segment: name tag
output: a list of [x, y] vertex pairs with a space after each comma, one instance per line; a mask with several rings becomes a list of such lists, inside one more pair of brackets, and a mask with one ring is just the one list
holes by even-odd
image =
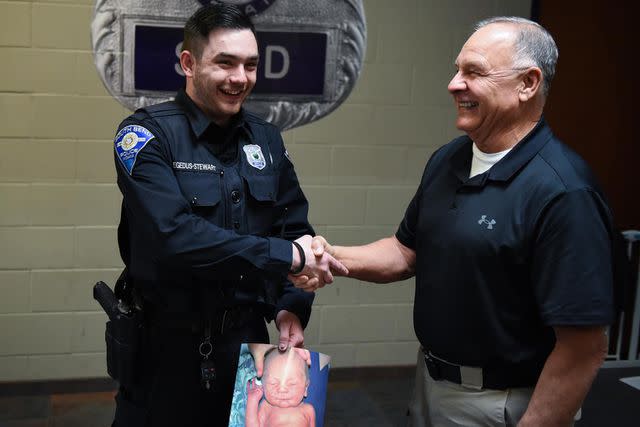
[[187, 162], [173, 161], [173, 169], [179, 170], [198, 171], [213, 172], [217, 172], [217, 166], [212, 164], [197, 163]]

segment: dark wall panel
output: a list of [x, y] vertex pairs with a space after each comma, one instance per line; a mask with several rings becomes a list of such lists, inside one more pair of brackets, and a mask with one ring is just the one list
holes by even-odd
[[640, 68], [637, 67], [640, 50], [638, 32], [640, 26], [637, 3], [630, 1], [600, 1], [596, 0], [568, 1], [536, 0], [533, 10], [540, 23], [552, 33], [558, 45], [560, 53], [556, 76], [552, 85], [545, 114], [552, 128], [561, 139], [584, 157], [594, 169], [609, 199], [619, 227], [640, 229], [640, 137], [637, 129], [640, 119], [637, 115], [639, 102]]

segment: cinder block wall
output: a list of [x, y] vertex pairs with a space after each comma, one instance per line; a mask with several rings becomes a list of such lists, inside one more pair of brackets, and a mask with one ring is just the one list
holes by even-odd
[[[91, 285], [100, 279], [112, 284], [122, 267], [115, 242], [120, 200], [113, 167], [112, 140], [116, 124], [129, 113], [109, 96], [99, 80], [93, 64], [89, 35], [94, 0], [44, 0], [40, 1], [0, 1], [0, 197], [0, 381], [18, 381], [106, 376], [103, 333], [106, 317], [91, 297]], [[318, 122], [287, 132], [284, 136], [311, 206], [311, 220], [318, 232], [338, 244], [360, 244], [393, 234], [414, 191], [426, 160], [434, 150], [455, 135], [453, 108], [445, 87], [454, 70], [452, 63], [474, 20], [495, 14], [529, 15], [530, 0], [365, 0], [368, 30], [367, 56], [362, 76], [350, 98], [335, 112]], [[307, 347], [333, 355], [333, 366], [368, 366], [414, 364], [417, 345], [412, 326], [413, 281], [390, 285], [368, 285], [347, 279], [338, 279], [335, 284], [320, 290], [306, 336]]]

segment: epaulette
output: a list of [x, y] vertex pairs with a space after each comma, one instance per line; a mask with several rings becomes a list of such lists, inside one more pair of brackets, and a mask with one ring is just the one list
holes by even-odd
[[244, 119], [245, 121], [261, 125], [276, 126], [266, 121], [262, 118], [256, 114], [249, 111], [245, 109], [244, 111], [243, 109]]
[[174, 101], [167, 101], [160, 103], [140, 108], [140, 109], [136, 111], [143, 111], [147, 113], [150, 117], [160, 117], [167, 116], [171, 115], [184, 114], [184, 110], [180, 106], [179, 104]]

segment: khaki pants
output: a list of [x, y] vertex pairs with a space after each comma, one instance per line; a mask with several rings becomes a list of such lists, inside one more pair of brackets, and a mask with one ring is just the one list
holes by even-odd
[[446, 427], [459, 426], [463, 427], [480, 426], [516, 426], [526, 410], [534, 388], [515, 388], [506, 390], [474, 389], [447, 381], [436, 381], [431, 378], [426, 368], [423, 353], [419, 349], [418, 354], [415, 389], [413, 397], [409, 407], [409, 418], [408, 425], [414, 427]]

